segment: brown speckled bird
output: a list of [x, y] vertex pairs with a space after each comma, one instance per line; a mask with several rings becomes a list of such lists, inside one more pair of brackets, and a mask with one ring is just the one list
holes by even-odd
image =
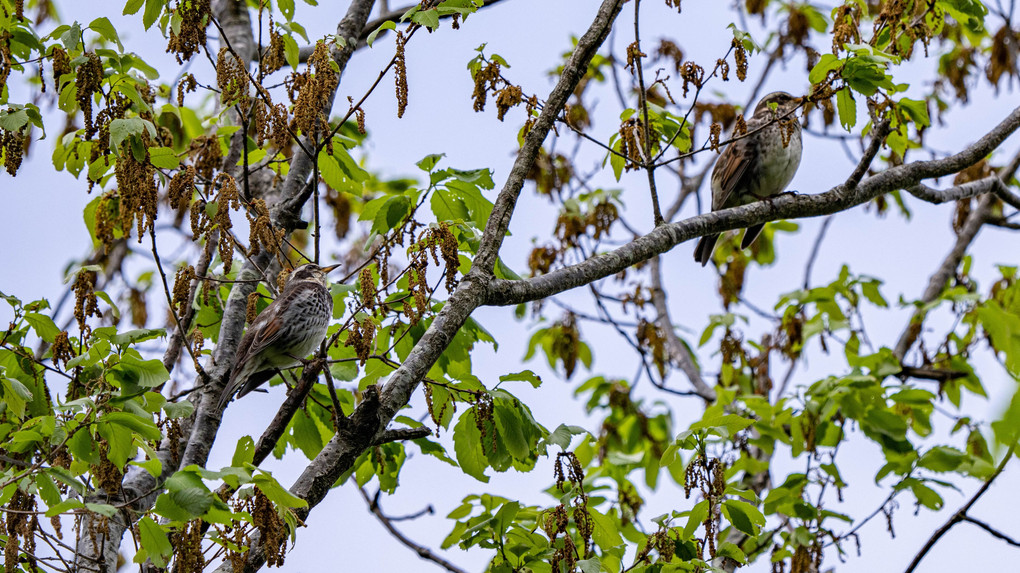
[[327, 273], [339, 266], [320, 267], [314, 264], [305, 264], [291, 272], [282, 293], [257, 316], [243, 337], [237, 350], [234, 367], [229, 380], [220, 397], [218, 408], [222, 409], [235, 393], [240, 397], [250, 392], [274, 376], [278, 370], [296, 365], [311, 353], [324, 339], [332, 313], [333, 303], [328, 288]]
[[[713, 170], [711, 180], [713, 211], [744, 205], [778, 195], [784, 191], [798, 169], [802, 150], [800, 125], [791, 113], [803, 100], [784, 92], [773, 92], [762, 98], [758, 103], [751, 118], [747, 120], [747, 131], [752, 134], [730, 144], [721, 154]], [[718, 236], [714, 234], [701, 237], [694, 252], [695, 260], [705, 266], [711, 258]], [[748, 227], [741, 242], [741, 249], [749, 247], [761, 232], [764, 224]], [[786, 144], [783, 129], [790, 129]], [[783, 126], [777, 119], [785, 117], [787, 121]]]

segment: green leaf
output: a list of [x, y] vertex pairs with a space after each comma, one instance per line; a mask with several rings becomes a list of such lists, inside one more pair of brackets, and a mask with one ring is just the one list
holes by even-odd
[[693, 431], [702, 429], [723, 428], [731, 435], [732, 435], [746, 428], [754, 423], [754, 421], [735, 414], [727, 414], [723, 415], [718, 415], [702, 420], [691, 425], [689, 429]]
[[[378, 34], [385, 30], [395, 30], [396, 26], [395, 21], [386, 21], [381, 25], [369, 34], [366, 40], [367, 45], [371, 48]], [[427, 172], [430, 169], [426, 169]]]
[[424, 171], [428, 172], [432, 172], [432, 171], [441, 158], [445, 156], [445, 154], [431, 154], [416, 163], [417, 166]]
[[293, 20], [293, 18], [295, 11], [295, 5], [294, 0], [277, 0], [277, 6], [288, 22]]
[[541, 378], [531, 370], [524, 370], [524, 371], [500, 376], [500, 382], [523, 381], [530, 383], [533, 388], [538, 388], [542, 382]]
[[300, 53], [298, 44], [291, 34], [284, 34], [282, 37], [284, 42], [285, 58], [288, 64], [292, 69], [296, 70], [300, 62]]
[[123, 10], [122, 15], [132, 15], [138, 12], [144, 4], [145, 0], [128, 0]]
[[5, 110], [0, 111], [0, 128], [13, 132], [20, 131], [22, 127], [28, 124], [29, 120], [28, 113], [25, 109], [14, 111]]
[[88, 28], [94, 31], [107, 40], [115, 42], [120, 50], [123, 51], [124, 49], [116, 30], [108, 18], [104, 17], [101, 17], [94, 20], [89, 24]]
[[160, 431], [152, 420], [133, 414], [126, 412], [108, 412], [101, 417], [100, 420], [121, 426], [137, 434], [146, 440], [153, 441], [161, 439], [162, 435]]
[[684, 538], [691, 538], [698, 527], [702, 525], [708, 515], [709, 508], [709, 504], [708, 500], [703, 500], [696, 504], [691, 510], [688, 516], [688, 521], [684, 528]]
[[757, 536], [759, 531], [759, 526], [765, 524], [765, 517], [757, 508], [746, 502], [738, 500], [725, 500], [722, 505], [722, 511], [725, 518], [738, 530], [750, 536]]
[[201, 516], [214, 504], [214, 496], [205, 485], [197, 473], [187, 468], [174, 473], [165, 483], [167, 490], [157, 498], [155, 509], [157, 513], [174, 521], [187, 521]]
[[3, 402], [5, 402], [9, 410], [16, 418], [20, 419], [24, 417], [27, 403], [32, 400], [32, 392], [21, 382], [12, 378], [5, 378], [2, 380], [3, 396]]
[[170, 376], [160, 359], [142, 360], [134, 350], [130, 350], [121, 357], [121, 361], [111, 369], [111, 373], [118, 377], [122, 384], [136, 385], [146, 389], [158, 386], [169, 380]]
[[265, 472], [262, 472], [254, 476], [253, 481], [259, 488], [275, 505], [292, 508], [305, 507], [308, 505], [306, 501], [300, 498], [295, 496], [278, 483], [271, 475]]
[[927, 102], [923, 100], [912, 100], [907, 98], [903, 98], [897, 103], [905, 114], [919, 127], [926, 127], [930, 126], [930, 120], [928, 110]]
[[569, 426], [561, 424], [544, 439], [546, 443], [558, 446], [565, 451], [569, 448], [573, 436], [587, 433], [587, 430], [579, 426]]
[[520, 503], [515, 501], [504, 503], [496, 513], [493, 520], [493, 526], [499, 538], [503, 538], [510, 527], [513, 523], [520, 509]]
[[598, 511], [594, 508], [589, 507], [588, 512], [592, 520], [594, 527], [592, 531], [592, 538], [595, 543], [605, 551], [623, 544], [624, 540], [621, 535], [615, 519]]
[[908, 482], [912, 493], [920, 504], [929, 509], [937, 511], [942, 508], [944, 501], [942, 497], [935, 491], [918, 480], [911, 478]]
[[166, 0], [145, 0], [145, 9], [143, 15], [143, 25], [145, 30], [148, 30], [157, 20], [161, 13]]
[[231, 466], [236, 467], [243, 467], [244, 465], [253, 463], [254, 448], [255, 444], [251, 436], [246, 435], [239, 439], [236, 445], [234, 453], [232, 457]]
[[190, 416], [195, 410], [195, 406], [190, 402], [186, 400], [183, 400], [179, 402], [168, 402], [163, 404], [161, 408], [166, 414], [168, 418], [173, 419], [185, 418]]
[[168, 558], [172, 555], [173, 549], [165, 533], [159, 525], [150, 517], [144, 515], [138, 522], [140, 537], [140, 542], [148, 557], [156, 566], [162, 568], [166, 566]]
[[173, 149], [166, 147], [150, 147], [148, 150], [150, 163], [155, 167], [166, 169], [174, 169], [180, 166], [180, 161]]
[[49, 343], [53, 343], [56, 337], [61, 331], [49, 316], [43, 315], [38, 313], [30, 312], [25, 314], [25, 319], [42, 339]]
[[825, 54], [820, 57], [818, 61], [809, 73], [809, 81], [813, 84], [818, 84], [824, 80], [832, 70], [840, 70], [843, 66], [844, 60], [832, 54]]
[[85, 507], [84, 503], [78, 499], [68, 498], [55, 505], [49, 507], [45, 513], [46, 517], [51, 518], [62, 513]]
[[39, 493], [39, 497], [46, 503], [47, 507], [53, 507], [57, 505], [61, 502], [61, 498], [60, 493], [53, 481], [47, 473], [43, 472], [37, 475], [36, 480], [36, 485]]
[[383, 235], [392, 229], [397, 227], [411, 211], [412, 206], [410, 201], [405, 195], [399, 195], [390, 198], [382, 205], [375, 217], [372, 228], [372, 232], [376, 234]]
[[967, 461], [967, 456], [964, 452], [948, 446], [936, 446], [927, 451], [920, 459], [918, 463], [922, 467], [937, 472], [946, 472], [955, 470], [962, 464]]
[[462, 415], [455, 426], [453, 437], [455, 455], [463, 472], [486, 484], [490, 479], [485, 473], [488, 463], [481, 445], [481, 434], [475, 422], [475, 410], [473, 407]]
[[433, 31], [439, 27], [439, 15], [437, 10], [433, 9], [426, 10], [420, 10], [414, 13], [411, 17], [411, 21], [427, 28], [431, 31]]
[[120, 511], [117, 507], [109, 504], [89, 503], [84, 503], [85, 507], [89, 510], [107, 517], [113, 517]]
[[849, 132], [856, 123], [856, 116], [857, 110], [851, 89], [846, 88], [837, 92], [837, 108], [841, 125]]
[[136, 136], [140, 137], [143, 131], [147, 131], [151, 137], [156, 138], [156, 130], [152, 123], [137, 117], [131, 118], [121, 118], [115, 119], [110, 122], [110, 143], [112, 149], [119, 149], [124, 140], [129, 137]]
[[161, 328], [156, 329], [136, 329], [122, 332], [110, 337], [110, 342], [118, 346], [131, 345], [141, 342], [158, 338], [163, 338], [167, 336], [166, 330]]

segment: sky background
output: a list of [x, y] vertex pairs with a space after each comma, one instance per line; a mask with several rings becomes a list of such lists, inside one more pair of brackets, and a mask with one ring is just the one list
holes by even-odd
[[[550, 71], [590, 23], [598, 4], [592, 0], [512, 0], [480, 11], [452, 32], [445, 23], [436, 34], [417, 33], [407, 48], [409, 103], [404, 119], [397, 119], [391, 76], [365, 104], [370, 135], [366, 147], [367, 167], [386, 176], [419, 176], [414, 163], [429, 153], [446, 153], [443, 165], [465, 169], [491, 167], [499, 190], [513, 160], [523, 109], [512, 110], [501, 124], [492, 108], [481, 114], [471, 112], [472, 81], [465, 67], [480, 44], [510, 62], [503, 75], [544, 99], [553, 84]], [[33, 143], [32, 153], [15, 179], [0, 173], [0, 224], [8, 237], [0, 253], [0, 291], [28, 300], [44, 297], [55, 302], [65, 290], [61, 282], [69, 263], [88, 254], [88, 236], [80, 213], [92, 196], [70, 174], [53, 172], [49, 156], [63, 123], [58, 110], [48, 109], [49, 139]], [[854, 273], [883, 278], [883, 293], [890, 302], [918, 297], [952, 243], [952, 205], [936, 207], [908, 198], [913, 215], [909, 222], [893, 212], [882, 218], [861, 207], [837, 216], [830, 227], [813, 272], [813, 285], [828, 283], [846, 263]], [[632, 379], [638, 363], [610, 328], [583, 322], [580, 330], [595, 352], [592, 372], [579, 372], [568, 383], [545, 367], [544, 358], [522, 363], [533, 324], [512, 320], [512, 308], [482, 308], [474, 316], [499, 340], [498, 354], [484, 344], [474, 356], [476, 375], [491, 386], [500, 375], [530, 367], [546, 381], [537, 391], [522, 383], [511, 388], [550, 430], [561, 423], [599, 429], [572, 394], [575, 387], [593, 374]], [[282, 570], [318, 572], [327, 563], [374, 571], [440, 570], [397, 543], [368, 512], [356, 489], [350, 483], [334, 491], [312, 514]], [[412, 514], [432, 504], [435, 514], [396, 525], [413, 540], [436, 550], [454, 523], [444, 517], [468, 494], [487, 492], [542, 506], [553, 502], [543, 491], [553, 480], [552, 461], [544, 458], [531, 474], [498, 473], [485, 485], [432, 458], [410, 454], [397, 493], [380, 501], [389, 515]], [[861, 556], [851, 551], [841, 566], [830, 549], [825, 565], [841, 571], [902, 571], [932, 532], [976, 490], [977, 482], [966, 482], [959, 493], [943, 490], [947, 508], [940, 513], [914, 512], [910, 494], [901, 496], [892, 540], [880, 516], [861, 530]], [[681, 15], [657, 2], [643, 2], [642, 35], [649, 46], [666, 36], [680, 45], [688, 57], [707, 66], [729, 48], [731, 13], [718, 1], [686, 2]], [[673, 319], [693, 346], [710, 314], [719, 312], [716, 273], [693, 263], [691, 243], [684, 243], [662, 257]], [[808, 256], [822, 219], [799, 221], [801, 232], [777, 238], [777, 264], [749, 270], [744, 295], [757, 306], [770, 309], [779, 295], [800, 286]], [[999, 570], [1020, 552], [963, 523], [952, 530], [927, 557], [918, 571]], [[125, 44], [162, 72], [161, 82], [171, 82], [180, 72], [156, 30], [143, 31], [135, 17], [121, 17], [122, 1], [58, 2], [63, 20], [86, 23], [101, 15], [111, 18]], [[1015, 89], [997, 95], [979, 88], [970, 105], [957, 108], [927, 134], [931, 148], [952, 151], [983, 134], [1017, 104]], [[887, 492], [872, 481], [883, 459], [876, 444], [854, 438], [840, 449], [840, 467], [849, 483], [842, 505], [833, 499], [827, 508], [861, 517], [878, 507]], [[208, 467], [228, 465], [237, 437], [260, 434], [275, 412], [284, 392], [277, 386], [267, 394], [254, 394], [230, 405]], [[558, 214], [553, 204], [525, 189], [501, 256], [523, 275], [533, 239], [546, 240]], [[790, 188], [803, 193], [820, 193], [845, 180], [853, 165], [840, 145], [806, 135], [803, 162]], [[355, 54], [343, 78], [335, 109], [346, 109], [347, 95], [359, 99], [394, 53], [391, 34]], [[975, 507], [972, 514], [1015, 536], [1020, 500], [1014, 489], [1020, 474], [1014, 463]], [[1016, 237], [986, 225], [972, 247], [975, 275], [985, 293], [997, 275], [995, 264], [1017, 264]], [[594, 185], [622, 190], [628, 223], [649, 231], [651, 219], [644, 173], [626, 174], [618, 184], [608, 171], [597, 176]], [[985, 420], [994, 419], [1016, 386], [999, 366], [983, 363], [988, 402], [966, 395], [963, 405]], [[332, 32], [348, 3], [324, 3], [316, 9], [298, 1], [296, 20], [305, 24], [312, 39]], [[892, 346], [906, 323], [910, 309], [866, 314], [873, 344]], [[636, 392], [649, 403], [658, 400], [672, 408], [677, 431], [701, 415], [700, 403], [655, 391], [644, 379]], [[646, 496], [645, 519], [693, 505], [663, 473], [659, 491]], [[792, 387], [803, 386], [846, 366], [841, 355], [823, 355], [815, 349], [793, 377]], [[802, 95], [808, 87], [804, 60], [797, 56], [771, 77], [762, 93], [780, 89]], [[617, 129], [620, 105], [607, 87], [594, 105], [594, 133], [605, 141]], [[306, 463], [299, 453], [263, 464], [284, 484], [292, 483]], [[439, 553], [462, 568], [479, 572], [491, 556], [485, 551], [464, 552], [455, 548]], [[632, 40], [633, 2], [619, 18], [612, 44], [619, 55]], [[745, 102], [752, 85], [714, 81], [708, 94], [723, 93], [734, 102]], [[928, 88], [920, 83], [936, 62], [925, 60], [905, 73], [915, 96]], [[580, 173], [594, 170], [604, 158], [597, 148], [585, 146], [575, 167]], [[711, 342], [698, 353], [709, 377], [719, 369]], [[585, 291], [565, 294], [560, 300], [582, 309], [592, 308]], [[664, 205], [671, 203], [677, 182], [663, 175], [658, 178]], [[1012, 136], [1002, 148], [1004, 158], [1020, 149], [1020, 138]], [[793, 461], [776, 457], [774, 476], [791, 470]], [[425, 410], [420, 391], [412, 401], [411, 415], [418, 418]], [[935, 414], [936, 433], [946, 434], [952, 422]], [[558, 149], [572, 149], [574, 141], [561, 127]], [[752, 315], [748, 339], [767, 325]], [[764, 65], [765, 56], [751, 58], [750, 78]], [[192, 72], [208, 74], [208, 62], [199, 57]], [[774, 378], [781, 378], [788, 365], [774, 360]], [[150, 303], [150, 327], [163, 315]], [[689, 201], [680, 217], [696, 214], [695, 202]], [[670, 378], [671, 387], [685, 389], [681, 375]], [[770, 571], [765, 559], [749, 571]], [[949, 315], [937, 315], [931, 325], [944, 325]], [[10, 319], [9, 308], [0, 308], [0, 323]], [[679, 82], [671, 81], [674, 97], [680, 97]], [[452, 450], [449, 432], [439, 439]], [[144, 257], [148, 246], [132, 244]], [[12, 100], [18, 101], [15, 74]], [[707, 205], [707, 184], [700, 193]], [[147, 269], [141, 260], [133, 270]]]

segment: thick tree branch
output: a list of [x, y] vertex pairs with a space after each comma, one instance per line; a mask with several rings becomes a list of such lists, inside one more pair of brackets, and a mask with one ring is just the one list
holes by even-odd
[[864, 203], [885, 193], [913, 186], [923, 180], [952, 174], [972, 165], [995, 149], [1020, 126], [1020, 108], [1016, 108], [999, 124], [979, 140], [958, 153], [941, 159], [915, 162], [890, 168], [865, 179], [854, 189], [843, 183], [826, 192], [814, 195], [786, 195], [748, 205], [705, 214], [662, 226], [618, 249], [532, 279], [513, 280], [496, 279], [490, 282], [487, 303], [491, 305], [510, 305], [541, 299], [611, 275], [693, 238], [779, 219], [814, 217], [839, 212]]
[[[181, 323], [179, 328], [173, 330], [169, 338], [166, 351], [163, 358], [163, 366], [171, 373], [179, 357], [184, 344], [186, 344], [186, 337], [195, 315], [195, 310], [194, 302], [198, 289], [202, 282], [202, 278], [192, 280], [189, 290], [188, 303], [184, 315], [180, 317]], [[207, 274], [213, 255], [213, 247], [217, 238], [215, 234], [209, 238], [195, 269], [196, 277], [203, 277]]]

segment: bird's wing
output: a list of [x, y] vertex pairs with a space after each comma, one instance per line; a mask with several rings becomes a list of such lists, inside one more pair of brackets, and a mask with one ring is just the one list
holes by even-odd
[[712, 210], [720, 210], [732, 206], [728, 202], [735, 190], [748, 185], [749, 181], [746, 180], [749, 174], [750, 158], [754, 156], [754, 137], [749, 137], [732, 143], [725, 149], [717, 161], [713, 176], [713, 199]]
[[275, 301], [260, 314], [250, 327], [244, 338], [248, 343], [246, 348], [244, 339], [239, 347], [239, 363], [242, 359], [240, 352], [244, 349], [244, 358], [257, 354], [275, 342], [281, 335], [284, 326], [279, 307], [277, 304], [282, 298]]
[[277, 340], [283, 331], [284, 324], [279, 312], [281, 305], [288, 297], [282, 296], [274, 301], [260, 313], [242, 338], [237, 350], [235, 362], [235, 370], [239, 370], [244, 363]]

